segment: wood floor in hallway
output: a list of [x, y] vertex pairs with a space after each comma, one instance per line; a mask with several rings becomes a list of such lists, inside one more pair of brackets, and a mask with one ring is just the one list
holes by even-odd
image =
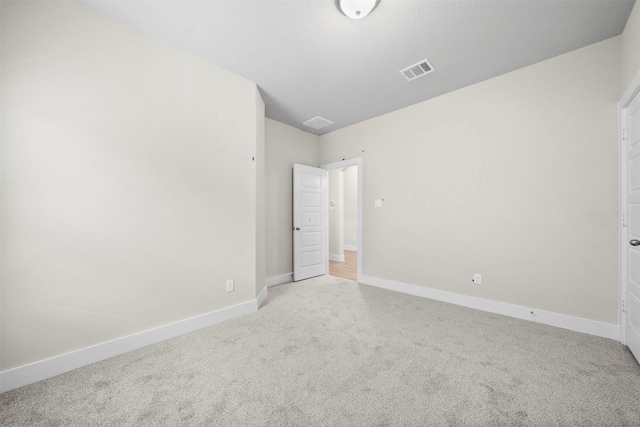
[[329, 274], [334, 276], [351, 280], [357, 281], [357, 251], [344, 250], [345, 262], [333, 261], [329, 261]]

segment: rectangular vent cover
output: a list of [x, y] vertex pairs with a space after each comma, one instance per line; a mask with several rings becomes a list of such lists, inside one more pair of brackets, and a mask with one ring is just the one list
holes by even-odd
[[428, 60], [424, 59], [426, 60], [421, 61], [402, 70], [400, 72], [409, 82], [419, 77], [427, 75], [435, 70]]
[[315, 129], [320, 129], [330, 125], [334, 123], [330, 121], [319, 116], [317, 116], [304, 122], [302, 123], [305, 125]]

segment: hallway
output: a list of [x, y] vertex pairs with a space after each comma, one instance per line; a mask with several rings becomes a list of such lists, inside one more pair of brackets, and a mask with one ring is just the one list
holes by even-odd
[[345, 262], [333, 261], [329, 260], [329, 274], [333, 276], [355, 281], [357, 281], [357, 251], [344, 250]]

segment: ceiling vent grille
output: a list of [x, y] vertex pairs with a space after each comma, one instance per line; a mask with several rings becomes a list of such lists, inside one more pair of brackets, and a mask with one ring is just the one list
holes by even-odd
[[426, 60], [421, 61], [402, 70], [399, 72], [407, 79], [405, 80], [411, 81], [419, 77], [427, 75], [435, 70], [428, 60], [424, 59]]
[[302, 123], [305, 125], [315, 129], [320, 129], [330, 125], [334, 123], [330, 121], [319, 116], [317, 116], [304, 122]]

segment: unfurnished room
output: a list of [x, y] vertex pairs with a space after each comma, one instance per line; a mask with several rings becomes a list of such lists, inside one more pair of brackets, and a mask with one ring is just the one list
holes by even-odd
[[640, 8], [634, 0], [0, 0], [0, 426], [640, 426]]

